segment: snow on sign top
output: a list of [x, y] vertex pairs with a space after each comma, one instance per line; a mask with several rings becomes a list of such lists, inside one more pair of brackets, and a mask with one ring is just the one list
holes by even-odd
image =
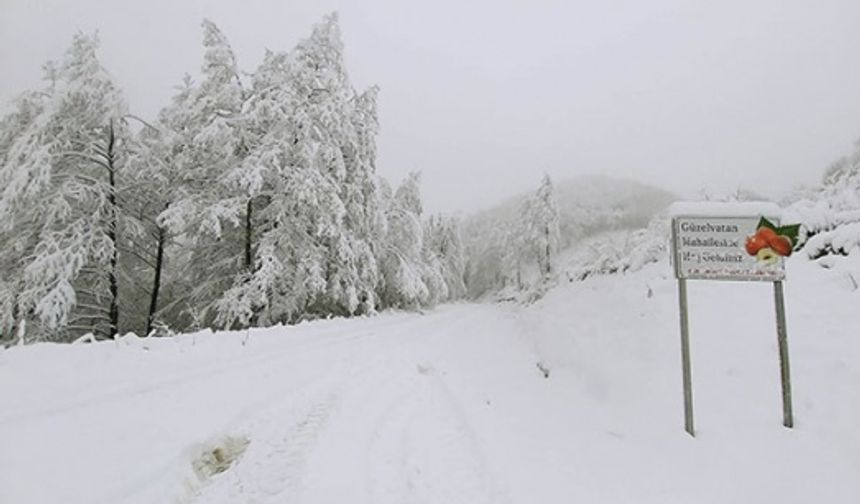
[[739, 217], [762, 216], [779, 220], [782, 212], [778, 205], [768, 202], [685, 202], [672, 203], [669, 208], [669, 214], [671, 218], [682, 216], [691, 217]]

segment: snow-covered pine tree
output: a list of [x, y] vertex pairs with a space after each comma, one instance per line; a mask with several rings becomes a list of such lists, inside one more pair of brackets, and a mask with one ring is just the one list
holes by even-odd
[[544, 278], [548, 278], [552, 272], [552, 261], [559, 242], [559, 212], [554, 198], [552, 181], [548, 174], [544, 174], [541, 184], [534, 196], [530, 199], [526, 210], [527, 234], [529, 243], [534, 248], [539, 270]]
[[310, 140], [316, 144], [316, 154], [313, 161], [319, 171], [332, 181], [344, 211], [343, 218], [335, 234], [322, 240], [328, 252], [324, 266], [327, 291], [308, 308], [321, 313], [351, 314], [362, 311], [372, 311], [376, 306], [375, 291], [380, 279], [374, 251], [374, 226], [378, 221], [379, 206], [375, 180], [375, 137], [378, 127], [376, 108], [377, 89], [373, 87], [358, 95], [350, 85], [343, 59], [343, 47], [337, 14], [330, 14], [314, 27], [311, 37], [299, 43], [293, 54], [296, 70], [297, 95], [306, 98], [300, 102], [300, 108], [310, 120]]
[[119, 90], [97, 59], [98, 37], [78, 33], [61, 64], [46, 66], [49, 85], [37, 99], [17, 111], [19, 123], [24, 109], [36, 112], [7, 144], [0, 176], [5, 188], [0, 203], [0, 219], [6, 231], [22, 237], [2, 246], [21, 260], [14, 312], [19, 319], [33, 319], [34, 337], [63, 338], [90, 331], [104, 337], [117, 333], [119, 322], [118, 287], [118, 237], [125, 223], [117, 198], [124, 162], [124, 147], [128, 134], [125, 121], [126, 106]]
[[[501, 263], [500, 268], [503, 285], [497, 287], [515, 286], [518, 290], [524, 288], [523, 269], [533, 250], [532, 246], [527, 240], [525, 221], [523, 219], [526, 213], [522, 212], [505, 226], [501, 243]], [[523, 209], [528, 208], [524, 202]]]
[[324, 291], [325, 281], [322, 265], [325, 249], [317, 238], [327, 233], [332, 234], [340, 227], [343, 211], [336, 196], [336, 189], [328, 178], [315, 167], [313, 162], [318, 149], [316, 125], [307, 110], [307, 100], [326, 93], [317, 90], [316, 81], [303, 74], [294, 54], [274, 53], [269, 52], [254, 74], [251, 93], [245, 108], [243, 123], [247, 125], [247, 145], [249, 152], [242, 166], [231, 172], [230, 179], [250, 193], [261, 195], [265, 200], [265, 208], [257, 214], [268, 223], [258, 237], [256, 259], [246, 275], [235, 276], [231, 286], [216, 303], [217, 324], [243, 326], [292, 320], [303, 313], [309, 304]]
[[385, 225], [383, 209], [380, 201], [379, 178], [376, 172], [376, 136], [379, 129], [377, 106], [378, 87], [372, 86], [360, 94], [354, 93], [349, 102], [348, 114], [351, 128], [350, 138], [342, 147], [346, 170], [346, 177], [342, 186], [341, 197], [344, 202], [346, 213], [344, 224], [354, 248], [354, 262], [339, 265], [347, 271], [360, 304], [353, 311], [360, 313], [374, 312], [379, 301], [378, 289], [382, 282], [378, 258], [381, 252], [381, 244]]
[[173, 144], [171, 137], [173, 132], [159, 123], [152, 124], [141, 121], [142, 127], [128, 147], [128, 188], [119, 194], [127, 213], [133, 215], [139, 226], [125, 234], [120, 244], [124, 259], [124, 270], [129, 277], [120, 293], [122, 303], [126, 307], [127, 326], [140, 334], [151, 334], [157, 325], [166, 325], [164, 320], [159, 320], [159, 312], [165, 304], [171, 305], [177, 297], [168, 291], [173, 282], [168, 268], [175, 236], [171, 229], [158, 218], [178, 199], [185, 181], [173, 158], [170, 148]]
[[[20, 195], [25, 188], [14, 184], [25, 184], [27, 179], [18, 179], [16, 169], [8, 169], [24, 159], [23, 155], [29, 147], [27, 143], [20, 140], [22, 134], [30, 131], [34, 121], [43, 113], [47, 96], [42, 92], [28, 92], [15, 99], [14, 110], [0, 120], [0, 187], [5, 188], [0, 195], [0, 214], [3, 218], [0, 222], [0, 340], [11, 340], [17, 333], [17, 327], [23, 315], [19, 302], [19, 295], [23, 288], [23, 269], [38, 239], [38, 229], [31, 221], [32, 216], [29, 212], [12, 211], [13, 198]], [[31, 162], [40, 162], [36, 156], [25, 158]], [[36, 140], [31, 136], [29, 142]]]
[[193, 85], [188, 78], [171, 105], [160, 112], [159, 121], [166, 131], [170, 166], [181, 173], [182, 183], [177, 186], [159, 220], [182, 243], [173, 259], [182, 278], [175, 279], [187, 289], [185, 299], [173, 301], [183, 307], [187, 317], [182, 326], [209, 326], [215, 318], [214, 305], [238, 275], [246, 275], [253, 261], [252, 254], [253, 222], [250, 196], [237, 190], [232, 173], [248, 154], [244, 139], [242, 110], [245, 94], [234, 54], [225, 36], [212, 21], [204, 20], [202, 24], [204, 52], [201, 83]]
[[251, 77], [251, 84], [247, 92], [240, 119], [243, 146], [246, 156], [226, 173], [225, 182], [246, 199], [244, 226], [244, 258], [242, 270], [231, 277], [232, 285], [218, 299], [215, 304], [216, 322], [222, 325], [248, 326], [259, 323], [259, 315], [267, 316], [271, 286], [278, 281], [280, 261], [272, 261], [274, 252], [271, 244], [263, 246], [265, 233], [280, 225], [275, 214], [276, 208], [270, 206], [283, 188], [284, 152], [291, 141], [289, 127], [296, 101], [290, 90], [290, 64], [288, 54], [267, 51], [262, 62]]
[[472, 217], [463, 223], [463, 231], [464, 253], [466, 258], [464, 270], [468, 297], [477, 298], [483, 296], [502, 287], [505, 281], [503, 271], [514, 271], [515, 268], [505, 266], [508, 238], [512, 230], [512, 223], [516, 219], [502, 219], [489, 211]]
[[465, 269], [465, 258], [461, 236], [460, 222], [458, 217], [438, 215], [430, 218], [425, 227], [425, 248], [429, 257], [435, 257], [445, 286], [446, 300], [458, 299], [464, 296], [466, 290], [464, 281]]
[[254, 85], [246, 112], [250, 124], [266, 124], [265, 128], [250, 127], [248, 131], [266, 131], [250, 138], [245, 177], [255, 173], [252, 179], [262, 190], [267, 205], [260, 215], [265, 223], [261, 228], [255, 265], [248, 278], [237, 280], [218, 303], [219, 323], [228, 325], [288, 321], [305, 316], [365, 312], [374, 310], [379, 276], [375, 254], [380, 210], [375, 173], [376, 95], [375, 87], [358, 96], [350, 86], [343, 66], [342, 47], [336, 15], [327, 16], [289, 55], [269, 53], [254, 77]]
[[382, 261], [384, 279], [383, 298], [386, 305], [404, 308], [414, 308], [428, 302], [431, 298], [431, 293], [424, 280], [423, 237], [421, 218], [422, 207], [420, 197], [420, 173], [411, 173], [401, 184], [391, 197], [386, 208], [387, 228], [385, 243], [385, 251]]
[[427, 288], [428, 295], [422, 304], [431, 306], [447, 300], [449, 296], [448, 286], [444, 274], [444, 265], [442, 260], [425, 242], [422, 251], [420, 268], [422, 281]]

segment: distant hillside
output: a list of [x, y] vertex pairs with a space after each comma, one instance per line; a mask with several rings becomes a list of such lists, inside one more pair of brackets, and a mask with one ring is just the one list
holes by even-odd
[[614, 229], [635, 229], [647, 226], [653, 216], [666, 208], [677, 199], [672, 193], [656, 187], [634, 181], [600, 176], [591, 176], [561, 181], [556, 184], [556, 198], [560, 213], [563, 238], [576, 238], [570, 232], [577, 229], [576, 219], [581, 217], [583, 209], [587, 210], [595, 220], [591, 225], [584, 225], [583, 234], [589, 235], [596, 231], [610, 227]]
[[[609, 228], [616, 229], [633, 229], [647, 226], [652, 217], [678, 198], [671, 193], [662, 189], [635, 181], [594, 175], [578, 177], [555, 182], [555, 195], [560, 214], [563, 247], [569, 245], [571, 241]], [[519, 195], [508, 199], [496, 206], [472, 215], [466, 219], [466, 228], [477, 226], [484, 228], [489, 225], [507, 222], [515, 216], [525, 198], [534, 191], [530, 188]]]
[[[666, 208], [676, 197], [667, 191], [638, 182], [601, 176], [587, 176], [555, 182], [554, 192], [560, 215], [561, 250], [597, 233], [609, 230], [637, 229], [646, 227], [653, 216]], [[533, 193], [537, 185], [537, 180], [534, 188], [529, 188], [520, 195], [509, 199], [494, 207], [467, 217], [464, 222], [464, 241], [467, 258], [467, 282], [470, 295], [480, 296], [497, 289], [502, 273], [503, 250], [506, 232], [522, 207], [524, 200]]]

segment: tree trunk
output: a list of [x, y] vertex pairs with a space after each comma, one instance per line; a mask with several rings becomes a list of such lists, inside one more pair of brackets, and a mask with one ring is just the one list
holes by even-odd
[[251, 272], [252, 266], [252, 203], [253, 199], [249, 197], [246, 207], [245, 234], [245, 260], [244, 264], [246, 271]]
[[[246, 207], [245, 232], [245, 254], [244, 265], [248, 276], [246, 281], [250, 281], [250, 276], [253, 272], [252, 235], [252, 209], [253, 198], [249, 197]], [[256, 306], [252, 307], [253, 313], [249, 320], [249, 326], [256, 327], [258, 323], [260, 307]]]
[[157, 310], [158, 296], [160, 288], [161, 279], [161, 275], [163, 267], [163, 258], [165, 239], [165, 229], [159, 225], [157, 239], [157, 254], [154, 275], [153, 287], [152, 287], [150, 303], [146, 324], [145, 335], [151, 334], [155, 314]]
[[0, 330], [4, 329], [8, 329], [8, 334], [4, 332], [0, 331], [0, 344], [4, 340], [13, 341], [17, 334], [19, 323], [20, 308], [18, 302], [18, 296], [16, 292], [12, 308], [11, 319], [11, 324], [8, 328], [0, 327]]
[[546, 240], [546, 257], [545, 255], [546, 263], [546, 269], [545, 273], [548, 277], [551, 273], [551, 257], [550, 234], [550, 230], [548, 226], [545, 228]]
[[114, 148], [115, 144], [115, 134], [112, 120], [109, 127], [109, 136], [106, 154], [106, 162], [108, 167], [109, 181], [109, 188], [108, 200], [110, 208], [110, 220], [108, 224], [108, 238], [112, 245], [112, 250], [110, 260], [109, 278], [110, 300], [109, 316], [110, 320], [110, 325], [108, 337], [111, 337], [118, 333], [118, 321], [119, 317], [117, 272], [118, 254], [117, 234], [118, 220], [118, 211], [116, 199], [116, 181]]

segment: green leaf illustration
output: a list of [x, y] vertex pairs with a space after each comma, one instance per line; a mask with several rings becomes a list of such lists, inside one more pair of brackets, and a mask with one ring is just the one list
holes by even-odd
[[800, 224], [793, 224], [779, 227], [774, 231], [779, 235], [784, 236], [790, 239], [793, 246], [797, 243], [797, 237], [799, 233], [800, 228]]
[[762, 216], [758, 224], [757, 229], [759, 229], [763, 227], [768, 228], [772, 230], [777, 231], [777, 227], [770, 221], [766, 218]]

